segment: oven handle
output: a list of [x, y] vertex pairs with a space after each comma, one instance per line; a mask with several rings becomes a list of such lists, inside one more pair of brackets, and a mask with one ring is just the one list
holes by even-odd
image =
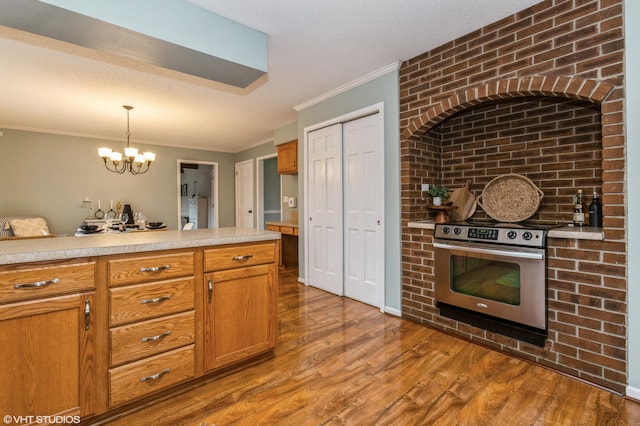
[[507, 257], [515, 258], [539, 260], [544, 259], [544, 253], [538, 253], [514, 251], [492, 249], [464, 246], [459, 246], [434, 242], [432, 247], [436, 248], [452, 250], [463, 250], [467, 252], [481, 254], [499, 255]]

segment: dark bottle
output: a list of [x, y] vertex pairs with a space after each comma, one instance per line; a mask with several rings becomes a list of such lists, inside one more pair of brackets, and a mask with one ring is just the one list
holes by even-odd
[[594, 191], [592, 203], [589, 205], [590, 227], [602, 227], [602, 204], [601, 204], [596, 191]]

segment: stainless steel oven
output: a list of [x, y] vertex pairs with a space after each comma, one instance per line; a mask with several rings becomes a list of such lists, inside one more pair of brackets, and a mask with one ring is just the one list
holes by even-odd
[[510, 224], [476, 225], [464, 224], [437, 224], [434, 235], [435, 281], [435, 298], [442, 311], [449, 312], [454, 308], [472, 318], [469, 322], [476, 322], [470, 312], [486, 316], [493, 322], [503, 320], [503, 326], [511, 323], [533, 328], [542, 333], [546, 332], [547, 303], [546, 288], [546, 230]]

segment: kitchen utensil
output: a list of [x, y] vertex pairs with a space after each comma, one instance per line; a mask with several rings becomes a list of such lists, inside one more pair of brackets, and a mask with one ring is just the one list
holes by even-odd
[[538, 209], [544, 194], [530, 179], [525, 176], [516, 174], [506, 174], [497, 177], [490, 181], [485, 187], [482, 193], [477, 199], [477, 204], [492, 218], [500, 222], [510, 223], [523, 221], [532, 216]]
[[450, 210], [449, 214], [451, 221], [456, 222], [461, 221], [465, 221], [475, 213], [477, 204], [475, 196], [468, 190], [472, 181], [468, 179], [463, 187], [454, 189], [451, 193], [449, 200], [452, 204], [453, 208]]

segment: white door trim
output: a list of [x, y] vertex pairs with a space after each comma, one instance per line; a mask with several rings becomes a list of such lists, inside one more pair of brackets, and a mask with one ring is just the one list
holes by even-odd
[[[380, 127], [380, 151], [382, 160], [381, 165], [384, 174], [384, 148], [385, 144], [384, 131], [384, 103], [380, 102], [333, 118], [325, 121], [308, 126], [303, 128], [304, 146], [304, 154], [303, 159], [305, 167], [304, 182], [304, 200], [303, 217], [304, 223], [303, 227], [304, 231], [304, 235], [309, 235], [308, 210], [309, 203], [308, 194], [308, 143], [308, 134], [313, 131], [318, 129], [336, 124], [354, 120], [369, 115], [379, 113]], [[384, 281], [384, 285], [380, 286], [380, 311], [384, 313], [385, 299], [386, 273], [384, 263], [382, 274]], [[309, 240], [305, 237], [305, 263], [305, 278], [309, 276], [309, 261], [308, 257], [309, 251]], [[385, 233], [386, 227], [384, 207], [381, 213], [382, 232]], [[386, 258], [386, 244], [383, 250], [383, 258]], [[383, 200], [386, 193], [383, 187]], [[307, 281], [304, 285], [308, 285]]]
[[[277, 152], [272, 154], [261, 156], [256, 158], [256, 166], [257, 170], [256, 175], [256, 206], [255, 210], [257, 215], [257, 229], [264, 229], [264, 166], [264, 161], [273, 158], [277, 158]], [[282, 176], [280, 176], [280, 188], [282, 191]]]
[[181, 189], [180, 187], [181, 183], [180, 168], [182, 163], [208, 165], [212, 166], [212, 171], [214, 183], [211, 187], [211, 193], [208, 198], [210, 201], [210, 210], [212, 210], [213, 222], [209, 224], [209, 228], [219, 228], [219, 205], [218, 201], [219, 191], [219, 178], [218, 174], [219, 170], [219, 163], [206, 161], [193, 160], [177, 159], [177, 185], [176, 189], [177, 199], [177, 229], [182, 229], [181, 198]]

